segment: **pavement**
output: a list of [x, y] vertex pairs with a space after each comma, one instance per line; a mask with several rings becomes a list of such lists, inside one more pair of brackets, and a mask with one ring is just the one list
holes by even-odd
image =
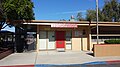
[[[102, 57], [95, 57], [90, 54], [93, 52], [87, 51], [78, 51], [80, 52], [72, 51], [61, 52], [53, 51], [39, 51], [41, 52], [36, 53], [38, 52], [30, 52], [18, 53], [14, 53], [1, 60], [0, 61], [0, 67], [12, 66], [17, 67], [21, 66], [24, 67], [47, 67], [44, 65], [71, 65], [86, 64], [110, 64], [117, 63], [119, 66], [120, 67], [120, 56], [116, 56]], [[25, 65], [23, 66], [21, 65]]]

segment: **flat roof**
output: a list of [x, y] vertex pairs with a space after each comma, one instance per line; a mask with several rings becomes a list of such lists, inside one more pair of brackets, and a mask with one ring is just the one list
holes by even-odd
[[[52, 20], [15, 20], [13, 21], [12, 22], [12, 23], [17, 24], [18, 23], [25, 24], [38, 25], [50, 25], [54, 23], [55, 24], [60, 23], [73, 24], [81, 25], [90, 26], [96, 26], [96, 22], [94, 21], [88, 22], [90, 21], [66, 21]], [[120, 26], [120, 22], [98, 22], [98, 25], [101, 26]], [[8, 20], [8, 22], [9, 22], [9, 21]]]

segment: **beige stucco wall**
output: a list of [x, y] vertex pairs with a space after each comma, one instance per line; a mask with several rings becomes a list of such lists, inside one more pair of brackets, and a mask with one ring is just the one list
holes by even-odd
[[82, 38], [83, 40], [83, 50], [86, 51], [87, 51], [88, 46], [87, 48], [88, 43], [87, 38], [86, 36], [86, 38]]
[[120, 44], [106, 44], [102, 45], [100, 44], [98, 45], [94, 45], [94, 56], [97, 57], [110, 56], [120, 56]]
[[[81, 51], [81, 50], [85, 50], [85, 51], [88, 50], [88, 48], [90, 48], [90, 45], [91, 43], [88, 42], [92, 41], [89, 39], [87, 39], [92, 37], [89, 37], [89, 28], [88, 27], [79, 27], [75, 29], [69, 29], [69, 28], [68, 29], [64, 29], [64, 28], [60, 29], [59, 28], [50, 28], [50, 26], [37, 26], [37, 46], [39, 46], [39, 32], [40, 30], [45, 30], [45, 31], [56, 31], [57, 30], [58, 31], [59, 30], [59, 31], [72, 31], [72, 46], [71, 47], [72, 49], [71, 49], [72, 51]], [[75, 32], [77, 30], [77, 31], [82, 31], [85, 30], [85, 34], [84, 35], [81, 35], [77, 37], [74, 36]], [[39, 50], [38, 48], [37, 50]], [[91, 45], [91, 46], [93, 46]], [[39, 47], [38, 47], [39, 48]]]
[[[92, 49], [94, 44], [97, 44], [97, 42], [91, 42], [91, 46], [90, 47], [92, 51]], [[103, 42], [99, 42], [99, 44], [105, 43]]]
[[[90, 43], [88, 43], [92, 40], [89, 41], [88, 37], [89, 39], [89, 28], [87, 27], [81, 27], [77, 29], [75, 29], [72, 33], [72, 50], [74, 51], [78, 51], [82, 50], [86, 51], [89, 50], [87, 49], [91, 47], [89, 47]], [[85, 34], [83, 36], [83, 34], [76, 37], [74, 33], [75, 33], [76, 30], [80, 31], [80, 32], [84, 30], [85, 30]]]
[[87, 38], [72, 38], [72, 50], [75, 51], [81, 51], [82, 50], [87, 51], [87, 47], [88, 49], [87, 44]]
[[72, 38], [72, 50], [75, 51], [80, 51], [81, 49], [81, 38]]

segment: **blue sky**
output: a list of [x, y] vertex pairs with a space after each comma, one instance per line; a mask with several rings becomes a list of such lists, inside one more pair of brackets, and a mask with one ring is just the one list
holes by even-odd
[[[96, 5], [95, 1], [97, 0], [32, 0], [34, 4], [34, 8], [35, 18], [37, 20], [57, 20], [64, 19], [69, 20], [71, 15], [74, 15], [74, 17], [76, 16], [78, 12], [81, 12], [83, 16], [84, 17], [85, 17], [86, 11], [86, 10], [91, 9], [95, 9]], [[104, 4], [104, 0], [99, 0], [99, 8], [102, 8]]]
[[[32, 0], [34, 4], [34, 8], [33, 8], [35, 15], [35, 19], [38, 20], [58, 20], [62, 19], [69, 20], [71, 15], [75, 16], [74, 17], [76, 16], [78, 12], [81, 12], [83, 16], [84, 17], [85, 17], [86, 11], [86, 10], [91, 9], [95, 9], [96, 5], [95, 1], [97, 0]], [[99, 0], [99, 8], [102, 8], [104, 4], [104, 0]], [[5, 30], [13, 31], [13, 32], [15, 31], [14, 27], [12, 28], [6, 27]]]

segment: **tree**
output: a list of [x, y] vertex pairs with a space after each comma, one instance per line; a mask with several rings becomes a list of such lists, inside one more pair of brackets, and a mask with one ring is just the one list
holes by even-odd
[[[0, 25], [3, 29], [4, 27], [3, 26], [5, 23], [10, 26], [13, 25], [12, 22], [14, 20], [30, 20], [35, 19], [34, 16], [33, 9], [32, 9], [34, 6], [32, 2], [30, 1], [32, 0], [3, 0], [1, 6], [0, 4], [3, 14], [2, 18], [3, 16], [4, 18], [4, 19], [1, 23], [0, 21]], [[12, 21], [10, 22], [12, 23], [7, 23], [6, 20]], [[4, 24], [3, 22], [4, 20]]]
[[96, 19], [96, 11], [94, 10], [87, 10], [86, 19], [86, 20], [91, 21], [95, 21]]
[[5, 23], [4, 14], [2, 9], [2, 5], [1, 5], [3, 1], [4, 0], [0, 0], [0, 31]]
[[103, 10], [98, 9], [98, 20], [100, 21], [104, 21], [105, 19], [105, 17], [102, 11]]
[[[113, 21], [114, 18], [114, 21], [120, 21], [120, 2], [119, 4], [118, 0], [105, 0], [105, 3], [102, 9], [100, 10], [99, 8], [98, 13], [99, 22], [100, 21]], [[88, 10], [86, 16], [87, 16], [86, 19], [90, 21], [96, 21], [96, 10]]]
[[80, 21], [84, 20], [82, 16], [82, 13], [80, 11], [77, 15], [77, 20]]
[[118, 6], [119, 12], [118, 10], [119, 15], [118, 13], [119, 17], [118, 21], [120, 22], [120, 2], [119, 4], [119, 8]]
[[119, 21], [120, 13], [120, 7], [119, 9], [120, 5], [120, 2], [119, 4], [118, 0], [106, 0], [105, 3], [104, 8], [103, 6], [102, 13], [103, 13], [105, 17], [104, 21], [112, 21], [114, 18], [114, 21]]

